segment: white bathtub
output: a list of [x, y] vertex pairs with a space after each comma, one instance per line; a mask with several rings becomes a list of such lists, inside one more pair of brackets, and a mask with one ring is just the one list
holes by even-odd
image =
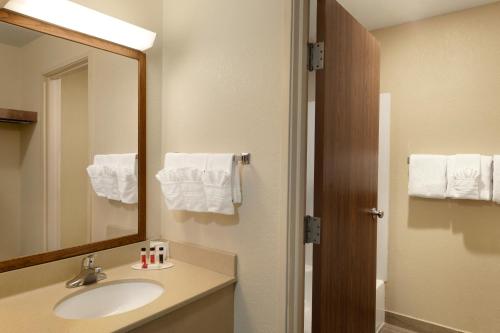
[[376, 319], [375, 332], [379, 332], [385, 320], [385, 284], [383, 280], [376, 280]]
[[[312, 313], [312, 265], [305, 265], [305, 281], [304, 318], [304, 333], [311, 333]], [[378, 332], [382, 327], [385, 320], [385, 284], [383, 280], [376, 280], [376, 317], [375, 332]]]

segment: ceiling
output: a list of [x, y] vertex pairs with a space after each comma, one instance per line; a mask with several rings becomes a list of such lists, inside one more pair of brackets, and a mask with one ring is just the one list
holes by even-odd
[[41, 36], [42, 34], [34, 31], [23, 28], [18, 27], [7, 23], [0, 22], [0, 44], [6, 44], [12, 46], [18, 47], [22, 47]]
[[431, 17], [475, 7], [491, 3], [498, 2], [498, 0], [336, 0], [343, 6], [362, 24], [370, 30], [373, 30]]

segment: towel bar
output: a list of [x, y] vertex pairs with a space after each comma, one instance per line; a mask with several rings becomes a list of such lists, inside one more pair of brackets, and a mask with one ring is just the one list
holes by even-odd
[[235, 161], [237, 162], [241, 162], [242, 165], [248, 165], [250, 164], [250, 160], [251, 154], [249, 153], [240, 153], [242, 154], [235, 155]]
[[243, 153], [239, 154], [235, 154], [234, 157], [234, 161], [237, 162], [241, 162], [242, 165], [248, 165], [250, 164], [250, 160], [251, 154], [249, 153]]

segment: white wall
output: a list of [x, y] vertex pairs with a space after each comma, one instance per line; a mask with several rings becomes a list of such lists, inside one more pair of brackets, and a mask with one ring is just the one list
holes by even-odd
[[162, 135], [163, 152], [252, 152], [252, 164], [242, 168], [243, 203], [235, 216], [177, 213], [162, 209], [162, 235], [168, 239], [191, 242], [236, 253], [238, 257], [238, 280], [235, 303], [235, 333], [284, 332], [285, 317], [286, 207], [286, 198], [289, 92], [290, 42], [291, 34], [291, 2], [284, 0], [267, 1], [263, 0], [245, 1], [224, 0], [204, 1], [189, 0], [181, 1], [165, 0], [164, 5], [164, 63]]
[[377, 228], [377, 280], [382, 280], [387, 281], [388, 267], [388, 249], [389, 223], [390, 179], [390, 153], [391, 97], [391, 93], [382, 93], [380, 96], [379, 123], [379, 143], [378, 166], [378, 197], [377, 208], [384, 211], [384, 218], [378, 219]]

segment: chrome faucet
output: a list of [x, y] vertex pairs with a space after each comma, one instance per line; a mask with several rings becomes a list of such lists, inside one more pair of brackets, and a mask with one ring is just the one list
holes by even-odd
[[81, 268], [81, 272], [75, 277], [67, 282], [66, 283], [66, 288], [73, 288], [81, 286], [95, 283], [106, 278], [106, 274], [102, 272], [102, 267], [95, 267], [95, 255], [89, 255], [83, 259]]

